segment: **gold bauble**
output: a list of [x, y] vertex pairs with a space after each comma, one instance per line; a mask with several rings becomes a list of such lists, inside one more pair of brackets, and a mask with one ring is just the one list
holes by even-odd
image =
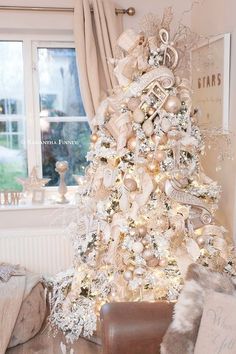
[[149, 107], [147, 111], [148, 116], [152, 116], [156, 111], [157, 110], [153, 107]]
[[95, 133], [94, 133], [90, 136], [90, 140], [92, 143], [96, 143], [98, 139], [98, 135]]
[[165, 159], [166, 155], [164, 151], [160, 150], [158, 150], [155, 155], [156, 160], [159, 162], [163, 161]]
[[163, 134], [159, 141], [160, 146], [161, 145], [165, 145], [167, 143], [168, 139], [167, 134]]
[[147, 227], [144, 225], [142, 225], [138, 227], [137, 230], [140, 236], [143, 237], [147, 234]]
[[124, 180], [124, 184], [128, 189], [131, 192], [135, 191], [137, 188], [137, 183], [134, 179], [130, 178], [125, 178]]
[[147, 168], [149, 172], [154, 173], [158, 172], [159, 170], [159, 165], [157, 161], [155, 160], [151, 161], [150, 160], [147, 164]]
[[134, 112], [133, 113], [133, 119], [136, 123], [140, 123], [140, 124], [144, 121], [145, 117], [145, 114], [140, 108], [136, 108]]
[[155, 267], [159, 265], [159, 259], [155, 257], [153, 258], [151, 258], [151, 259], [147, 261], [147, 265], [150, 267]]
[[136, 148], [137, 144], [136, 138], [135, 136], [131, 136], [128, 140], [127, 142], [127, 146], [130, 151], [134, 152]]
[[160, 137], [154, 134], [151, 136], [151, 138], [152, 140], [155, 145], [158, 145], [160, 141]]
[[150, 249], [145, 249], [142, 254], [142, 255], [145, 260], [149, 260], [153, 258], [153, 251]]
[[147, 157], [148, 160], [153, 160], [154, 158], [154, 153], [153, 152], [149, 152], [146, 157]]
[[167, 112], [176, 114], [177, 113], [179, 112], [181, 107], [181, 103], [180, 99], [176, 96], [169, 96], [166, 102], [165, 103], [164, 108]]
[[139, 106], [141, 102], [140, 98], [136, 97], [131, 97], [133, 98], [130, 98], [127, 104], [128, 109], [132, 111], [136, 111], [134, 110]]
[[200, 235], [197, 239], [197, 242], [199, 246], [204, 246], [205, 245], [205, 241], [203, 237], [201, 236]]

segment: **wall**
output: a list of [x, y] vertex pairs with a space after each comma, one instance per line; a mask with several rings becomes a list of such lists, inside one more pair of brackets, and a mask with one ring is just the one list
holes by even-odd
[[[193, 30], [204, 36], [209, 36], [229, 32], [231, 33], [231, 60], [230, 83], [230, 106], [229, 129], [234, 135], [236, 132], [236, 121], [235, 117], [236, 107], [236, 23], [235, 18], [236, 8], [236, 4], [235, 0], [206, 0], [193, 7], [192, 16], [192, 26]], [[206, 169], [208, 173], [213, 179], [218, 180], [222, 187], [222, 196], [219, 211], [219, 217], [236, 241], [236, 215], [235, 207], [236, 187], [236, 161], [225, 161], [222, 165], [222, 170], [218, 174], [215, 170], [215, 161], [217, 156], [216, 151], [211, 151], [207, 156], [205, 162]], [[236, 147], [235, 136], [232, 136], [232, 149], [234, 153]], [[222, 143], [219, 139], [219, 145]]]

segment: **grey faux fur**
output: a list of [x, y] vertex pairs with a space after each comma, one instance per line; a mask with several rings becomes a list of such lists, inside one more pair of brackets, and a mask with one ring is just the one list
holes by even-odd
[[188, 270], [185, 284], [174, 309], [174, 318], [165, 335], [161, 347], [161, 354], [193, 354], [203, 309], [205, 295], [209, 290], [229, 294], [235, 294], [235, 288], [233, 282], [225, 275], [213, 272], [202, 266], [195, 264], [191, 264]]

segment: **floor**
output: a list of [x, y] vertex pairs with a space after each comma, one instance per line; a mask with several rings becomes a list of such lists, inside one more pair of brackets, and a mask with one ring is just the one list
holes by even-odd
[[[68, 346], [67, 351], [61, 351], [60, 344], [63, 340], [63, 336], [59, 335], [55, 338], [49, 336], [45, 330], [43, 333], [39, 334], [32, 339], [26, 343], [13, 348], [7, 350], [6, 354], [31, 354], [35, 353], [40, 354], [101, 354], [102, 351], [100, 346], [87, 340], [81, 339], [72, 346]], [[71, 347], [74, 351], [74, 352], [70, 350]]]

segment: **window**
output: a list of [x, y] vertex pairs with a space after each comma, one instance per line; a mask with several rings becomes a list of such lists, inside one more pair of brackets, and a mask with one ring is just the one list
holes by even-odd
[[0, 48], [0, 174], [0, 190], [7, 190], [20, 189], [14, 178], [26, 176], [35, 165], [42, 177], [51, 179], [48, 186], [58, 186], [58, 175], [55, 171], [55, 163], [59, 160], [67, 160], [70, 168], [66, 176], [66, 183], [71, 186], [76, 184], [72, 174], [82, 175], [87, 164], [86, 156], [89, 145], [89, 139], [90, 131], [83, 106], [79, 85], [79, 78], [77, 70], [75, 50], [71, 42], [44, 41], [32, 40], [24, 38], [20, 41], [0, 41]]
[[0, 44], [0, 189], [8, 190], [9, 189], [17, 189], [18, 186], [15, 179], [17, 177], [28, 175], [27, 174], [26, 147], [24, 101], [24, 88], [23, 55], [23, 46], [22, 42], [12, 41], [1, 41]]

